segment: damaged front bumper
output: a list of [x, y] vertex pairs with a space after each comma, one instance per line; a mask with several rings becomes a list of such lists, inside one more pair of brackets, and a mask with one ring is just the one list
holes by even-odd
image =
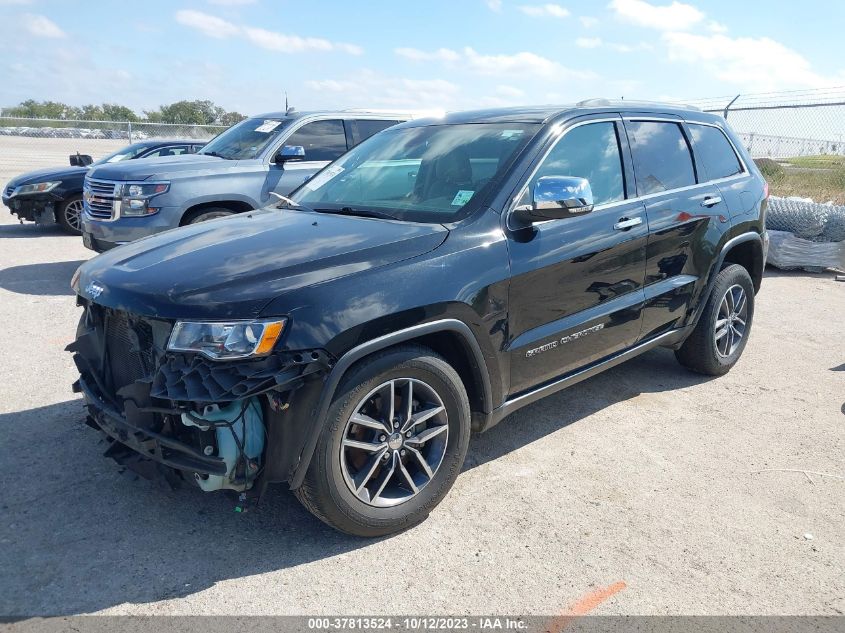
[[11, 213], [18, 217], [20, 221], [31, 221], [41, 224], [52, 224], [56, 222], [55, 211], [64, 198], [52, 193], [44, 193], [35, 195], [20, 195], [8, 197], [3, 196], [3, 203], [9, 208]]
[[262, 491], [268, 482], [289, 481], [304, 446], [314, 399], [319, 396], [323, 377], [334, 362], [324, 350], [278, 351], [262, 358], [234, 361], [213, 361], [201, 355], [169, 352], [165, 347], [173, 324], [162, 320], [145, 318], [82, 301], [85, 310], [76, 341], [68, 346], [81, 375], [73, 390], [83, 394], [89, 413], [88, 424], [104, 432], [112, 442], [105, 454], [142, 475], [163, 474], [171, 482], [181, 477], [194, 480], [203, 490], [229, 489]]

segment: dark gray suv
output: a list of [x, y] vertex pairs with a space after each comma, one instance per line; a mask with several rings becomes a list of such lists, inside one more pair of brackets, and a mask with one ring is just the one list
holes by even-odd
[[352, 147], [376, 133], [411, 117], [406, 114], [386, 114], [355, 111], [302, 113], [270, 113], [248, 118], [220, 134], [195, 155], [132, 161], [133, 165], [106, 165], [91, 170], [85, 178], [82, 226], [83, 240], [86, 247], [99, 252], [168, 229], [263, 207], [273, 201], [273, 194], [286, 195]]

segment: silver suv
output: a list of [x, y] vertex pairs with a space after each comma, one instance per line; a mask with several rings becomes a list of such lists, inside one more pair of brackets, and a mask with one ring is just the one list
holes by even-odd
[[383, 129], [412, 118], [406, 114], [371, 113], [356, 111], [302, 113], [290, 112], [270, 113], [248, 118], [220, 134], [195, 155], [136, 160], [124, 165], [105, 165], [92, 169], [86, 176], [83, 190], [84, 208], [81, 225], [85, 247], [100, 252], [164, 230], [263, 207], [272, 202], [272, 193], [286, 195], [352, 147]]

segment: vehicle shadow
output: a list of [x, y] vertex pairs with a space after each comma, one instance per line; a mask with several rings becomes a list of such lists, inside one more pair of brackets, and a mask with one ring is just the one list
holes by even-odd
[[75, 271], [85, 260], [30, 264], [14, 266], [0, 270], [0, 288], [17, 294], [40, 295], [52, 295], [57, 296], [74, 294], [70, 287], [70, 281]]
[[487, 432], [473, 436], [463, 470], [465, 471], [494, 460], [613, 405], [636, 397], [641, 394], [672, 391], [706, 382], [714, 378], [691, 372], [680, 366], [669, 349], [658, 348], [634, 358], [620, 365], [530, 405], [513, 413]]
[[[140, 479], [101, 456], [107, 444], [85, 424], [81, 400], [72, 400], [25, 411], [0, 414], [0, 510], [0, 568], [22, 571], [0, 579], [0, 614], [5, 616], [64, 615], [87, 613], [127, 603], [138, 604], [183, 597], [206, 589], [221, 581], [281, 570], [340, 555], [378, 542], [340, 534], [311, 516], [282, 485], [271, 489], [258, 509], [247, 513], [235, 512], [236, 500], [224, 494], [204, 494], [187, 484], [176, 490]], [[669, 350], [657, 350], [515, 413], [486, 434], [473, 436], [465, 469], [494, 460], [608, 406], [647, 391], [672, 390], [707, 380], [679, 369]]]
[[26, 223], [22, 224], [0, 224], [0, 238], [35, 238], [49, 236], [66, 237], [73, 240], [80, 240], [79, 236], [73, 236], [68, 234], [57, 224], [40, 225], [33, 223]]

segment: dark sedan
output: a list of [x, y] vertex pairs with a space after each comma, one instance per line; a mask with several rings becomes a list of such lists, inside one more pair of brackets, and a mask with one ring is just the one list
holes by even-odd
[[126, 146], [86, 166], [73, 166], [78, 156], [71, 156], [72, 166], [43, 169], [26, 173], [11, 180], [2, 191], [2, 202], [21, 222], [25, 220], [43, 224], [58, 223], [67, 233], [80, 236], [80, 215], [83, 209], [82, 194], [84, 178], [90, 167], [139, 158], [151, 158], [194, 153], [204, 145], [200, 142], [188, 140], [150, 140]]

